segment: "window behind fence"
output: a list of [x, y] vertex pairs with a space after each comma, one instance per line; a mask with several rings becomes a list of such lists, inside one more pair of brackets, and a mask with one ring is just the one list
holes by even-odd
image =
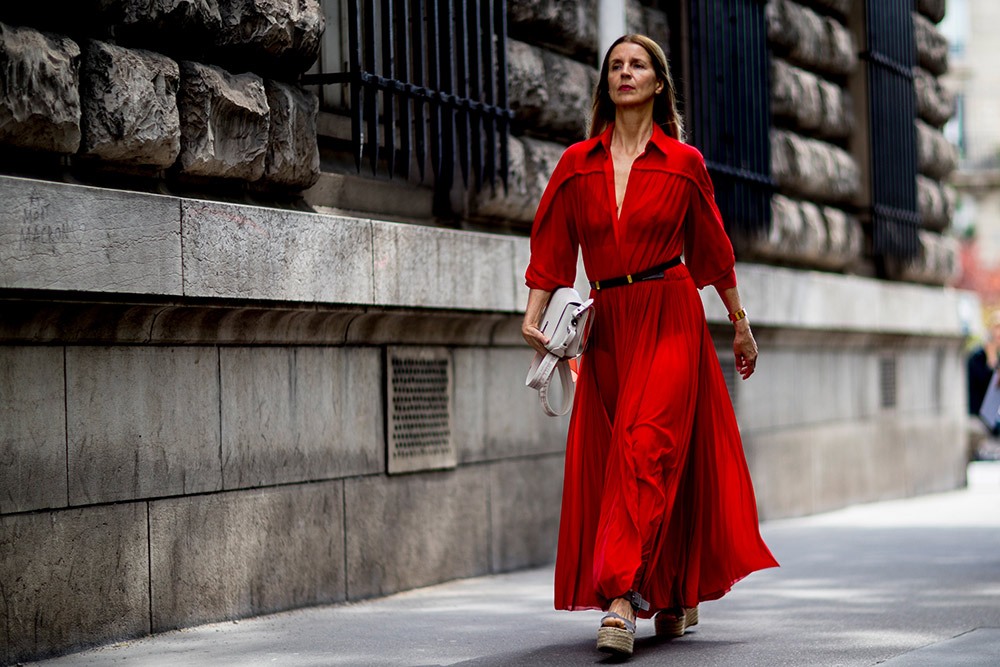
[[690, 58], [686, 73], [690, 78], [688, 105], [689, 141], [703, 153], [716, 190], [716, 200], [727, 226], [727, 231], [767, 232], [771, 218], [770, 201], [774, 185], [770, 175], [770, 100], [769, 61], [764, 10], [766, 3], [761, 0], [693, 0], [689, 6], [690, 32]]
[[428, 165], [433, 173], [436, 191], [445, 199], [455, 179], [456, 162], [464, 182], [471, 187], [495, 186], [498, 178], [506, 188], [508, 160], [507, 143], [511, 113], [507, 108], [506, 53], [506, 0], [327, 0], [326, 15], [333, 19], [327, 30], [339, 30], [323, 60], [323, 73], [304, 76], [302, 84], [323, 84], [325, 104], [346, 108], [350, 115], [352, 143], [357, 169], [370, 168], [372, 172], [409, 177], [411, 165], [420, 170], [421, 180]]
[[913, 78], [916, 51], [914, 41], [912, 12], [914, 5], [912, 0], [867, 0], [865, 4], [865, 25], [867, 49], [861, 54], [868, 67], [869, 105], [872, 244], [875, 257], [909, 259], [919, 252], [918, 230], [920, 222], [918, 211], [916, 178], [918, 166], [915, 122], [916, 116], [916, 102]]

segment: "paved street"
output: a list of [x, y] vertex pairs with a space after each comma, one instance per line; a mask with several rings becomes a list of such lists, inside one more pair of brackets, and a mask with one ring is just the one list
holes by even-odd
[[[762, 532], [783, 567], [753, 574], [722, 600], [701, 605], [701, 623], [680, 640], [656, 641], [651, 622], [641, 622], [633, 664], [683, 666], [837, 666], [938, 667], [1000, 665], [1000, 463], [977, 463], [970, 467], [970, 489], [907, 500], [869, 504], [813, 517], [766, 522]], [[561, 613], [551, 610], [551, 567], [524, 572], [459, 581], [368, 602], [289, 612], [251, 620], [210, 625], [36, 663], [52, 667], [126, 664], [147, 666], [206, 665], [239, 666], [424, 665], [586, 665], [607, 662], [594, 648], [599, 612]]]

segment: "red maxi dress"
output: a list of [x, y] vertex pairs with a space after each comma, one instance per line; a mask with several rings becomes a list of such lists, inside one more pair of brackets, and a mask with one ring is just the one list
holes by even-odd
[[708, 329], [698, 289], [710, 284], [722, 289], [735, 286], [734, 254], [714, 200], [714, 191], [700, 152], [667, 136], [658, 125], [644, 152], [633, 162], [619, 218], [616, 206], [614, 172], [610, 149], [612, 126], [600, 136], [574, 145], [564, 153], [547, 186], [534, 219], [526, 284], [547, 291], [574, 284], [578, 246], [590, 281], [637, 273], [683, 254], [685, 262], [667, 270], [663, 278], [592, 292], [595, 303], [587, 348], [582, 357], [568, 439], [555, 580], [556, 609], [606, 609], [611, 600], [635, 589], [650, 603], [649, 618], [659, 610], [693, 606], [723, 596], [733, 584], [753, 571], [778, 565], [759, 535], [755, 500], [736, 420]]

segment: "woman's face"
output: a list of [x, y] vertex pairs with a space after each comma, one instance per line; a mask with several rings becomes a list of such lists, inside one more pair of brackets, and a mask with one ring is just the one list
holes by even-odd
[[653, 97], [663, 89], [663, 82], [658, 80], [649, 54], [643, 46], [629, 42], [624, 42], [614, 47], [609, 57], [608, 81], [610, 97], [613, 103], [618, 107], [640, 106], [652, 102]]

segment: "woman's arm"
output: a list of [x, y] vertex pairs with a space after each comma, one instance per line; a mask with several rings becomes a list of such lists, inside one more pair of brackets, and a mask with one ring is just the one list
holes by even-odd
[[[745, 381], [754, 373], [758, 353], [758, 349], [752, 333], [748, 319], [744, 316], [734, 322], [735, 331], [734, 346], [734, 352], [737, 371]], [[737, 286], [717, 290], [720, 297], [725, 305], [730, 316], [738, 312], [743, 308]]]
[[551, 339], [542, 333], [538, 328], [543, 313], [551, 296], [551, 292], [532, 288], [529, 292], [525, 315], [522, 326], [522, 335], [531, 347], [543, 355], [547, 353], [545, 346]]

